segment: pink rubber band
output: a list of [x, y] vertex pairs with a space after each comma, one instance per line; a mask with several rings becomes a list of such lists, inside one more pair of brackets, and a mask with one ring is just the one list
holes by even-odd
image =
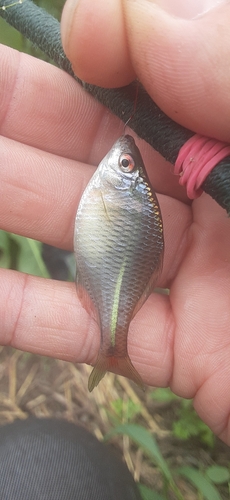
[[226, 143], [221, 142], [196, 134], [186, 142], [182, 147], [179, 152], [177, 159], [175, 163], [174, 172], [175, 175], [180, 175], [179, 183], [183, 186], [186, 184], [187, 194], [190, 199], [198, 198], [202, 193], [201, 185], [202, 185], [208, 175], [217, 164], [224, 158], [230, 155], [230, 145]]

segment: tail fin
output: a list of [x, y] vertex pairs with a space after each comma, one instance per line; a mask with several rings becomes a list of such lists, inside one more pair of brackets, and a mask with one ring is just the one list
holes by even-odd
[[100, 352], [95, 365], [89, 377], [88, 384], [88, 388], [90, 392], [97, 386], [108, 370], [124, 376], [132, 380], [144, 390], [144, 385], [141, 377], [137, 371], [134, 367], [127, 353], [126, 357], [106, 356]]

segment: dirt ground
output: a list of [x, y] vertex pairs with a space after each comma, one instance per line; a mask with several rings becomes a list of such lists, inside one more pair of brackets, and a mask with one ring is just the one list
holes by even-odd
[[[136, 421], [147, 429], [153, 432], [157, 439], [161, 451], [171, 470], [181, 465], [190, 465], [201, 469], [214, 464], [229, 466], [230, 457], [229, 448], [217, 439], [214, 448], [210, 450], [195, 439], [182, 441], [173, 437], [171, 432], [172, 422], [175, 417], [174, 403], [161, 403], [153, 401], [149, 396], [149, 389], [144, 393], [122, 377], [116, 377], [112, 374], [108, 374], [93, 393], [89, 393], [87, 387], [88, 376], [92, 368], [85, 365], [76, 365], [62, 361], [29, 354], [9, 348], [4, 347], [0, 349], [0, 425], [4, 425], [18, 418], [25, 419], [30, 415], [34, 415], [40, 418], [45, 417], [52, 417], [68, 420], [84, 427], [90, 431], [100, 440], [111, 430], [116, 417], [111, 403], [119, 399], [125, 402], [129, 397], [136, 405], [140, 404], [141, 409]], [[113, 438], [111, 444], [124, 459], [136, 480], [160, 492], [162, 487], [162, 477], [160, 471], [144, 456], [142, 451], [132, 444], [127, 436]], [[197, 494], [191, 485], [180, 478], [177, 483], [186, 500], [197, 500]], [[228, 486], [219, 486], [218, 490], [223, 499], [229, 499]], [[171, 495], [170, 500], [176, 498]]]

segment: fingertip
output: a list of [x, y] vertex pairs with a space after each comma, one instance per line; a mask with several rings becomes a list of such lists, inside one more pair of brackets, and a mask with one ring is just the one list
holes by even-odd
[[61, 32], [64, 49], [68, 58], [70, 59], [74, 71], [77, 76], [88, 83], [104, 87], [117, 87], [129, 84], [136, 77], [131, 62], [126, 37], [124, 21], [121, 1], [113, 0], [106, 2], [103, 0], [98, 0], [96, 5], [90, 0], [67, 0], [63, 11], [61, 23]]

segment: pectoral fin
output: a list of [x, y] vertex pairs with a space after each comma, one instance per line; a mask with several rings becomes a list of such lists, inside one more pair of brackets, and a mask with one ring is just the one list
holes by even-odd
[[144, 390], [144, 385], [141, 377], [137, 371], [134, 367], [127, 353], [126, 357], [106, 356], [101, 352], [100, 352], [94, 368], [93, 369], [89, 377], [88, 384], [88, 388], [90, 392], [97, 386], [108, 370], [126, 377], [132, 380]]

